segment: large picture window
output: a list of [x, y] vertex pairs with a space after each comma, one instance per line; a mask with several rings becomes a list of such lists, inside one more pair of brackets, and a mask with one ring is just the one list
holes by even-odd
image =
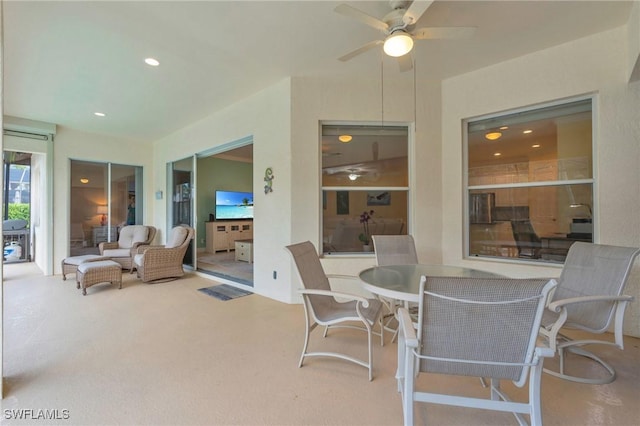
[[518, 258], [539, 262], [563, 263], [569, 247], [576, 241], [593, 242], [594, 196], [593, 192], [592, 107], [591, 98], [567, 103], [466, 121], [467, 160], [468, 256], [480, 257]]
[[322, 128], [322, 214], [323, 249], [324, 254], [366, 252], [372, 250], [371, 235], [392, 235], [407, 234], [408, 190], [408, 130], [406, 126], [333, 125], [324, 124]]

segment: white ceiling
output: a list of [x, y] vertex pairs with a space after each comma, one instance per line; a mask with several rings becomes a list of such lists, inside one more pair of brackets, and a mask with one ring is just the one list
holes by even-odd
[[[206, 1], [190, 2], [168, 1], [115, 2], [73, 1], [10, 1], [4, 0], [4, 113], [8, 115], [49, 122], [85, 131], [145, 140], [153, 140], [175, 131], [209, 114], [290, 76], [342, 75], [375, 76], [379, 71], [380, 54], [372, 50], [344, 63], [335, 59], [381, 36], [378, 31], [334, 12], [337, 1]], [[416, 26], [475, 26], [477, 30], [473, 38], [464, 40], [419, 40], [414, 51], [417, 72], [439, 79], [459, 74], [625, 24], [631, 9], [631, 2], [597, 1], [435, 1]], [[380, 19], [389, 11], [388, 1], [351, 1], [345, 2]], [[142, 60], [150, 55], [162, 62], [156, 69], [145, 65]], [[105, 118], [94, 117], [94, 111], [106, 112]]]

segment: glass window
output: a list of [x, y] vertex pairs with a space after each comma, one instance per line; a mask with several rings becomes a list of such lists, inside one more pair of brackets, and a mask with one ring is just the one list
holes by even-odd
[[372, 251], [371, 235], [384, 234], [407, 234], [408, 190], [408, 131], [407, 126], [322, 125], [322, 216], [323, 250], [324, 254]]
[[468, 255], [475, 256], [518, 258], [541, 262], [564, 262], [568, 248], [576, 241], [593, 241], [593, 204], [592, 112], [591, 99], [498, 116], [467, 121]]
[[117, 241], [119, 232], [124, 225], [142, 224], [142, 167], [105, 163], [71, 160], [70, 203], [70, 232], [69, 237], [70, 255], [95, 254], [99, 253], [98, 245], [102, 242]]

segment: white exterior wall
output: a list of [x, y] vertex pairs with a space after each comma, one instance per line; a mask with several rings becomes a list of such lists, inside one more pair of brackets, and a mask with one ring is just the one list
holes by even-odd
[[[49, 268], [53, 269], [53, 265], [48, 265], [50, 250], [47, 244], [48, 233], [52, 231], [49, 226], [50, 219], [46, 213], [51, 207], [45, 202], [47, 199], [46, 195], [49, 185], [47, 184], [48, 178], [47, 165], [49, 162], [45, 154], [33, 154], [31, 160], [31, 194], [32, 206], [31, 211], [32, 245], [36, 249], [33, 260], [46, 275]], [[37, 245], [33, 244], [37, 241]]]
[[[166, 170], [169, 163], [249, 136], [253, 137], [254, 221], [254, 292], [281, 301], [290, 302], [292, 295], [289, 257], [284, 248], [291, 241], [291, 187], [299, 179], [291, 174], [291, 97], [290, 80], [286, 79], [246, 99], [211, 115], [156, 142], [154, 150], [154, 175], [151, 193], [160, 190], [166, 193]], [[167, 225], [166, 206], [169, 201], [167, 193], [162, 200], [154, 200], [154, 224], [160, 228], [161, 239], [165, 238]], [[273, 192], [264, 195], [264, 177], [267, 166], [273, 168]], [[277, 279], [273, 279], [273, 271], [277, 271]]]
[[[49, 237], [53, 230], [49, 212], [51, 207], [50, 180], [49, 164], [51, 164], [52, 142], [13, 136], [4, 136], [4, 150], [31, 153], [31, 221], [30, 225], [31, 233], [31, 250], [35, 249], [35, 254], [32, 259], [45, 275], [54, 274], [53, 265], [49, 263], [51, 251], [49, 247], [53, 239]], [[25, 128], [24, 132], [37, 131], [38, 126], [31, 128]], [[15, 124], [15, 118], [11, 117], [6, 124]], [[55, 126], [51, 126], [50, 131], [55, 133]]]
[[[292, 125], [292, 156], [295, 160], [292, 173], [294, 177], [292, 212], [292, 242], [310, 240], [317, 248], [321, 247], [320, 213], [321, 209], [321, 184], [320, 123], [324, 121], [357, 121], [380, 125], [382, 117], [382, 97], [380, 80], [309, 78], [293, 78]], [[416, 133], [408, 137], [414, 141], [410, 156], [410, 185], [413, 189], [410, 193], [409, 230], [416, 238], [417, 250], [422, 262], [440, 263], [441, 259], [440, 225], [441, 221], [441, 210], [439, 205], [441, 172], [439, 159], [440, 151], [440, 84], [417, 76], [417, 101], [414, 105], [413, 72], [399, 73], [392, 62], [384, 74], [384, 119], [386, 123], [415, 123]], [[375, 264], [374, 255], [338, 255], [326, 257], [322, 260], [326, 273], [356, 275], [359, 271]]]
[[[380, 80], [355, 80], [308, 78], [286, 80], [158, 141], [154, 150], [154, 191], [166, 191], [166, 163], [173, 161], [249, 136], [254, 138], [254, 288], [256, 293], [285, 302], [300, 302], [297, 290], [300, 286], [293, 264], [284, 246], [309, 239], [319, 248], [320, 234], [320, 150], [319, 125], [322, 120], [358, 121], [379, 124], [382, 118]], [[401, 75], [396, 71], [385, 77], [385, 122], [411, 123], [418, 117], [414, 157], [420, 165], [412, 176], [418, 183], [410, 216], [419, 215], [421, 220], [412, 220], [414, 233], [419, 233], [419, 250], [423, 261], [440, 262], [439, 226], [441, 209], [436, 201], [440, 199], [439, 137], [440, 133], [439, 103], [440, 99], [440, 83], [424, 82], [418, 85], [418, 101], [415, 113], [412, 73]], [[356, 273], [374, 263], [373, 256], [367, 255], [322, 259], [328, 273]], [[154, 223], [161, 228], [166, 228], [166, 196], [164, 200], [155, 200]], [[265, 167], [274, 167], [273, 194], [261, 194]], [[279, 274], [276, 281], [272, 276], [274, 269]]]
[[628, 59], [627, 64], [629, 77], [629, 81], [636, 81], [640, 80], [640, 1], [636, 0], [633, 4], [628, 24], [627, 23], [628, 39]]
[[[463, 259], [463, 174], [462, 119], [589, 93], [595, 93], [595, 115], [594, 130], [596, 145], [594, 156], [596, 172], [596, 198], [594, 208], [596, 215], [596, 243], [640, 247], [640, 168], [640, 82], [628, 84], [628, 40], [626, 27], [615, 29], [449, 79], [443, 82], [442, 124], [443, 180], [443, 233], [446, 242], [443, 246], [443, 261], [447, 263], [494, 271], [517, 277], [558, 276], [561, 268], [521, 265], [496, 261]], [[626, 334], [640, 336], [640, 262], [636, 262], [626, 293], [635, 296], [637, 300], [627, 309]]]
[[144, 223], [151, 223], [152, 214], [151, 201], [153, 194], [149, 189], [152, 180], [151, 144], [140, 141], [134, 141], [101, 135], [86, 133], [63, 127], [58, 125], [56, 137], [53, 144], [54, 148], [53, 216], [54, 220], [53, 232], [54, 274], [61, 274], [61, 260], [68, 256], [70, 205], [70, 159], [139, 166], [143, 166], [144, 196]]

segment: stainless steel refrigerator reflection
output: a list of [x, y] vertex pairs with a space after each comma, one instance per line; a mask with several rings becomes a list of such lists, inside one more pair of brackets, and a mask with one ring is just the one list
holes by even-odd
[[493, 210], [495, 206], [495, 193], [479, 193], [475, 194], [470, 194], [469, 207], [470, 224], [489, 224], [493, 223]]

